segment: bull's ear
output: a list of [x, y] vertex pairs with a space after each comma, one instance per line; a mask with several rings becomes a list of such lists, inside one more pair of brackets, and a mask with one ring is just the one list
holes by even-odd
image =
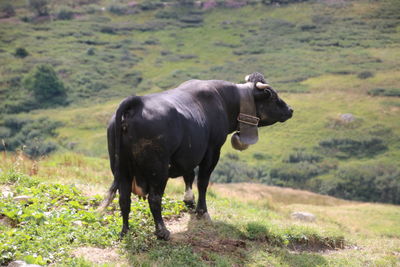
[[259, 90], [260, 89], [254, 90], [254, 96], [256, 100], [261, 99], [267, 99], [271, 97], [272, 95], [272, 93], [270, 89], [266, 88], [267, 89]]

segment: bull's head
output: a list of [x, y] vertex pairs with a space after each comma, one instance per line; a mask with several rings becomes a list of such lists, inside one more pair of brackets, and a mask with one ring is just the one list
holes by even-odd
[[260, 118], [259, 126], [264, 126], [271, 125], [277, 122], [284, 122], [292, 117], [293, 113], [293, 109], [288, 105], [280, 98], [275, 90], [268, 84], [264, 82], [257, 81], [255, 84], [254, 96], [257, 114], [257, 117]]
[[231, 142], [233, 147], [238, 150], [242, 150], [247, 149], [249, 145], [253, 144], [258, 141], [257, 127], [259, 127], [271, 125], [277, 122], [284, 122], [293, 116], [293, 109], [289, 106], [279, 97], [277, 93], [265, 80], [263, 75], [259, 73], [254, 73], [245, 77], [247, 83], [253, 83], [254, 87], [252, 94], [254, 98], [255, 112], [254, 116], [259, 119], [257, 126], [244, 126], [245, 131], [240, 130], [240, 133], [235, 133], [232, 137]]

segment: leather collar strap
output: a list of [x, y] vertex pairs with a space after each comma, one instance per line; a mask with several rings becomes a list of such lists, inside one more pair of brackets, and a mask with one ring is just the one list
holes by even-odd
[[250, 145], [255, 144], [258, 140], [258, 125], [259, 119], [256, 115], [256, 110], [252, 88], [246, 87], [248, 88], [239, 88], [240, 102], [240, 112], [237, 119], [238, 121], [238, 128], [240, 139], [240, 141], [244, 144]]

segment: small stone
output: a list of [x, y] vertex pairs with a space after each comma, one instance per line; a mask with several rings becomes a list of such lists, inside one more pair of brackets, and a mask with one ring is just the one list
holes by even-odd
[[4, 215], [0, 215], [0, 224], [8, 227], [13, 227], [14, 223], [13, 220], [8, 217]]
[[10, 262], [7, 267], [21, 267], [26, 265], [27, 264], [26, 262], [17, 260], [17, 261]]
[[71, 223], [75, 226], [79, 226], [79, 227], [83, 226], [83, 225], [82, 221], [78, 220]]
[[31, 198], [30, 196], [22, 195], [20, 196], [18, 196], [14, 197], [14, 200], [22, 202], [28, 202]]
[[4, 191], [3, 190], [2, 195], [4, 198], [13, 197], [13, 193], [9, 191]]
[[349, 113], [344, 113], [346, 114], [341, 114], [340, 117], [341, 121], [342, 121], [346, 123], [350, 123], [354, 121], [355, 120], [355, 116], [353, 114]]
[[6, 266], [9, 267], [41, 267], [41, 265], [31, 264], [29, 264], [23, 261], [18, 260], [16, 261], [11, 262]]
[[316, 220], [316, 216], [314, 214], [307, 212], [293, 212], [291, 215], [292, 218], [304, 221], [313, 222]]

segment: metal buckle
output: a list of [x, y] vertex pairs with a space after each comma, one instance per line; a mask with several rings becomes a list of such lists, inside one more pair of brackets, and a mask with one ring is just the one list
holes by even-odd
[[247, 114], [241, 113], [239, 113], [237, 120], [242, 123], [254, 126], [258, 126], [259, 120], [261, 120], [257, 117], [252, 116]]

